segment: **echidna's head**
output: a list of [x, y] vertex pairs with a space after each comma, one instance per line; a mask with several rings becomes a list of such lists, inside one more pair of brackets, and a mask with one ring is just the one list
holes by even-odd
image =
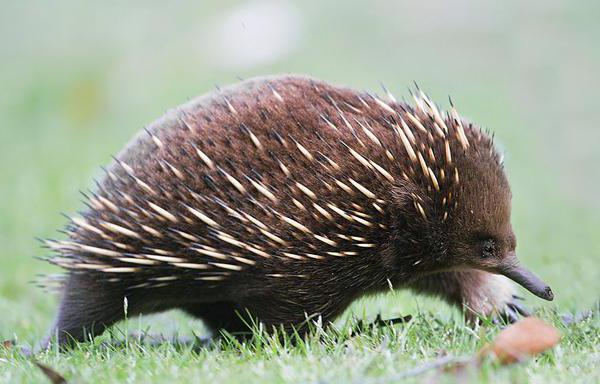
[[[414, 252], [427, 261], [420, 266], [425, 272], [449, 270], [476, 269], [503, 275], [518, 283], [540, 298], [552, 300], [553, 294], [549, 286], [520, 264], [516, 255], [517, 242], [511, 223], [511, 192], [503, 167], [501, 158], [494, 148], [492, 139], [478, 129], [470, 126], [462, 131], [466, 145], [459, 146], [456, 139], [451, 160], [444, 163], [438, 158], [438, 164], [429, 164], [423, 169], [444, 168], [444, 179], [432, 184], [431, 180], [421, 178], [419, 185], [412, 187], [413, 192], [405, 193], [402, 199], [418, 223], [412, 226], [412, 240], [422, 250]], [[444, 144], [438, 144], [434, 151], [444, 153]], [[447, 121], [451, 139], [454, 123]], [[420, 263], [420, 259], [414, 263]]]
[[486, 149], [482, 151], [472, 150], [467, 152], [467, 157], [460, 159], [463, 171], [457, 190], [457, 204], [448, 220], [446, 231], [449, 239], [448, 248], [452, 266], [459, 268], [473, 268], [503, 275], [518, 283], [540, 298], [552, 300], [553, 294], [549, 286], [520, 264], [516, 252], [517, 240], [511, 224], [511, 191], [501, 163], [496, 154]]

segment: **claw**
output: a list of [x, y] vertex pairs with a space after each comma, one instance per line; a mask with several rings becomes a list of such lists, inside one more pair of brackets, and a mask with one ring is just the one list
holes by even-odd
[[519, 314], [513, 309], [509, 306], [504, 309], [503, 316], [506, 319], [507, 323], [511, 324], [517, 322], [519, 319]]
[[374, 327], [379, 327], [405, 323], [411, 320], [413, 316], [409, 315], [405, 316], [396, 318], [388, 319], [383, 320], [380, 314], [378, 314], [374, 321], [368, 324], [367, 323], [367, 327], [373, 328]]
[[375, 321], [365, 324], [361, 321], [358, 322], [356, 329], [352, 331], [352, 335], [357, 334], [367, 329], [371, 329], [377, 327], [392, 326], [390, 325], [401, 324], [406, 323], [412, 319], [411, 315], [396, 318], [388, 319], [384, 320], [379, 313], [374, 320]]
[[[531, 315], [530, 310], [520, 303], [518, 303], [513, 301], [506, 304], [505, 308], [503, 310], [499, 316], [499, 320], [494, 323], [499, 324], [502, 320], [506, 323], [514, 323], [518, 321], [522, 317], [527, 317]], [[516, 300], [518, 298], [513, 296]]]
[[406, 323], [412, 319], [411, 315], [401, 317], [384, 320], [379, 316], [378, 322], [375, 324], [382, 326], [386, 326], [390, 325]]
[[521, 315], [525, 317], [531, 316], [531, 311], [524, 306], [518, 303], [512, 302], [507, 305], [509, 308]]
[[526, 300], [524, 298], [524, 297], [514, 294], [512, 295], [513, 299], [519, 300], [522, 301]]

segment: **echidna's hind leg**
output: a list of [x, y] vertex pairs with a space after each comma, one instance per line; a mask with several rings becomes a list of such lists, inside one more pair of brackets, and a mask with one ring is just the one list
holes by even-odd
[[188, 305], [182, 308], [187, 313], [202, 320], [209, 329], [216, 334], [222, 331], [226, 331], [234, 336], [243, 338], [251, 335], [251, 325], [253, 320], [247, 310], [243, 307], [231, 302], [216, 302], [212, 303], [204, 303]]
[[62, 347], [74, 342], [86, 341], [103, 333], [106, 328], [124, 318], [124, 293], [119, 284], [96, 281], [90, 277], [72, 273], [68, 277], [65, 284], [57, 318], [47, 338], [41, 345], [43, 349], [48, 347], [53, 339]]
[[476, 322], [479, 316], [493, 316], [503, 318], [511, 322], [517, 321], [520, 315], [528, 315], [528, 311], [516, 301], [520, 298], [516, 294], [515, 285], [505, 277], [477, 270], [442, 272], [423, 277], [414, 282], [411, 287], [414, 291], [439, 297], [451, 304], [459, 307], [464, 310], [467, 321]]

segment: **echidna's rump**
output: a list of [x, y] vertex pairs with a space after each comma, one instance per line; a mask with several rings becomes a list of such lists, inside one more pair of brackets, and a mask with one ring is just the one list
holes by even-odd
[[286, 76], [251, 80], [214, 92], [173, 110], [139, 134], [111, 164], [97, 191], [89, 195], [89, 208], [69, 224], [69, 240], [48, 241], [48, 245], [59, 254], [50, 261], [67, 269], [69, 274], [55, 330], [61, 343], [68, 339], [67, 334], [80, 341], [92, 329], [97, 333], [121, 318], [123, 297], [127, 297], [131, 313], [146, 313], [178, 307], [204, 319], [210, 326], [235, 332], [245, 328], [235, 311], [245, 311], [268, 325], [299, 326], [308, 316], [317, 314], [330, 321], [356, 297], [392, 286], [440, 295], [453, 304], [465, 304], [481, 315], [522, 310], [513, 300], [513, 286], [500, 273], [516, 281], [540, 297], [552, 299], [552, 291], [535, 276], [518, 266], [515, 251], [516, 244], [510, 223], [510, 189], [492, 140], [475, 126], [462, 120], [452, 106], [449, 113], [442, 112], [418, 88], [413, 106], [304, 77]]

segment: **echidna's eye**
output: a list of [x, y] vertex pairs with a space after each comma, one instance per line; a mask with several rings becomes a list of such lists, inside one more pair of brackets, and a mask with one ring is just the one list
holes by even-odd
[[485, 258], [490, 258], [494, 256], [495, 252], [495, 244], [494, 240], [488, 239], [483, 242], [482, 253], [482, 257]]

